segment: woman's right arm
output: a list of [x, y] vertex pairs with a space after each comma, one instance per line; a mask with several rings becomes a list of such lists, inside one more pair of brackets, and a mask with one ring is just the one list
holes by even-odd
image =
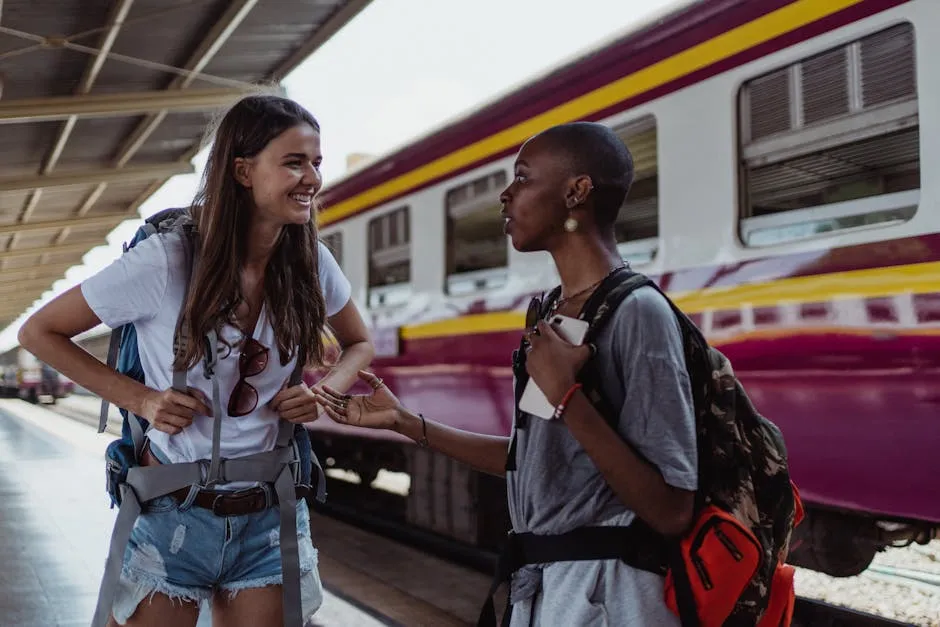
[[479, 434], [454, 428], [429, 420], [422, 421], [421, 416], [405, 408], [387, 386], [374, 373], [359, 370], [358, 377], [373, 388], [373, 393], [366, 395], [343, 394], [327, 385], [315, 390], [317, 400], [329, 417], [338, 423], [365, 428], [393, 430], [420, 443], [426, 437], [428, 447], [456, 460], [467, 464], [482, 472], [498, 476], [504, 476], [509, 444], [509, 437]]
[[157, 429], [170, 433], [177, 433], [192, 422], [193, 412], [211, 416], [211, 410], [196, 398], [170, 390], [161, 393], [112, 369], [74, 343], [71, 338], [98, 325], [101, 321], [88, 304], [79, 286], [75, 286], [53, 300], [31, 316], [19, 329], [18, 338], [20, 345], [39, 359], [78, 384], [114, 404], [149, 420]]
[[456, 460], [467, 464], [482, 472], [501, 477], [505, 476], [505, 469], [510, 439], [508, 437], [479, 434], [458, 429], [425, 419], [426, 431], [420, 416], [402, 407], [399, 411], [393, 430], [420, 443], [423, 436], [427, 438], [428, 447]]

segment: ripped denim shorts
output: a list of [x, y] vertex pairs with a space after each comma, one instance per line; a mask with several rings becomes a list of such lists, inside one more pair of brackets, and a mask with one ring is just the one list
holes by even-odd
[[[220, 590], [233, 598], [240, 590], [282, 584], [279, 508], [272, 507], [260, 512], [241, 516], [221, 517], [207, 509], [193, 506], [184, 509], [169, 495], [152, 500], [146, 504], [134, 527], [124, 556], [122, 572], [112, 611], [115, 620], [122, 625], [133, 615], [140, 602], [156, 593], [161, 593], [176, 601], [192, 601], [199, 605]], [[302, 499], [297, 505], [297, 524], [301, 578], [302, 611], [305, 618], [315, 613], [322, 603], [323, 591], [317, 568], [317, 552], [311, 541], [309, 510]]]

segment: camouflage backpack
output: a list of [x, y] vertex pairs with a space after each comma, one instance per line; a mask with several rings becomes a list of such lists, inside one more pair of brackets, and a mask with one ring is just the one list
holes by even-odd
[[[668, 541], [639, 520], [629, 526], [644, 549], [624, 557], [629, 564], [666, 575], [666, 601], [682, 619], [682, 625], [789, 625], [794, 598], [791, 566], [785, 565], [791, 533], [802, 517], [802, 506], [795, 486], [790, 479], [786, 448], [780, 430], [754, 408], [726, 356], [708, 344], [700, 330], [648, 277], [623, 268], [606, 279], [585, 305], [579, 317], [591, 323], [585, 342], [593, 342], [619, 304], [634, 290], [647, 285], [655, 289], [669, 302], [681, 329], [696, 416], [699, 482], [692, 528], [678, 540]], [[615, 418], [620, 413], [608, 410], [590, 361], [579, 377], [589, 399], [607, 417]], [[561, 293], [558, 287], [546, 300], [547, 306]]]

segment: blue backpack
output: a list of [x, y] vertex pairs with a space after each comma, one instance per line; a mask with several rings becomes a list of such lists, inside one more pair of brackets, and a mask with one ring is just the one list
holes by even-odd
[[[104, 576], [102, 580], [93, 627], [104, 627], [110, 615], [127, 542], [143, 503], [186, 487], [206, 488], [216, 484], [238, 481], [259, 481], [274, 484], [281, 512], [281, 540], [285, 626], [301, 627], [299, 556], [296, 529], [296, 497], [301, 496], [308, 501], [313, 493], [313, 470], [317, 471], [316, 501], [325, 502], [325, 474], [312, 450], [309, 432], [301, 425], [281, 420], [275, 450], [235, 459], [224, 459], [219, 456], [220, 420], [224, 417], [217, 379], [213, 377], [217, 356], [218, 336], [213, 332], [206, 337], [207, 346], [204, 368], [205, 377], [213, 379], [213, 408], [215, 416], [212, 459], [195, 462], [141, 467], [140, 458], [151, 424], [145, 419], [119, 407], [123, 420], [120, 438], [110, 443], [106, 450], [106, 484], [112, 507], [119, 506]], [[174, 208], [162, 211], [147, 219], [124, 249], [125, 253], [141, 241], [153, 235], [178, 231], [182, 233], [190, 275], [198, 257], [195, 235], [187, 209]], [[146, 383], [139, 356], [136, 329], [132, 323], [112, 330], [107, 361], [108, 366], [142, 383]], [[185, 393], [187, 389], [185, 371], [173, 373], [173, 388]], [[103, 433], [107, 425], [109, 402], [102, 399], [98, 433]], [[288, 381], [291, 386], [301, 383], [303, 370], [299, 360]], [[173, 347], [177, 352], [187, 339], [181, 336], [178, 322]], [[186, 294], [190, 290], [187, 276]]]

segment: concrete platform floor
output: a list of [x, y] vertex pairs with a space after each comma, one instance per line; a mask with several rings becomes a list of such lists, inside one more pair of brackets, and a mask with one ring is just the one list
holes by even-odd
[[[113, 436], [97, 434], [87, 426], [16, 399], [0, 399], [0, 569], [0, 627], [87, 627], [91, 622], [116, 510], [110, 509], [106, 493], [103, 454]], [[358, 625], [372, 627], [388, 624], [327, 591], [324, 604], [314, 618], [314, 624], [323, 627]], [[209, 627], [211, 623], [208, 613], [204, 612], [198, 627]]]

